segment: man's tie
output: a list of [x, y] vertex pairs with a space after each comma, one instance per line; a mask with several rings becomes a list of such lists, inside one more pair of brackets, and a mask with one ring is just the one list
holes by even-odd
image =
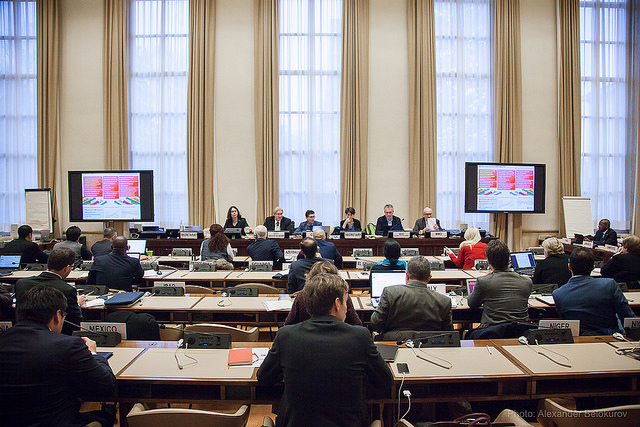
[[276, 229], [276, 231], [280, 231], [280, 221], [276, 221], [275, 231]]

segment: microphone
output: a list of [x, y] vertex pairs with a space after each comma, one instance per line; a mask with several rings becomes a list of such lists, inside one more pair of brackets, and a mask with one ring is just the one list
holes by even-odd
[[535, 341], [536, 346], [548, 351], [561, 357], [565, 359], [566, 363], [556, 360], [547, 354], [541, 351], [534, 349], [529, 343], [528, 339], [524, 336], [521, 336], [517, 339], [520, 343], [525, 345], [533, 351], [539, 355], [545, 357], [554, 363], [564, 367], [571, 368], [572, 366], [569, 358], [559, 353], [547, 348], [542, 347], [536, 338]]
[[627, 342], [628, 343], [634, 345], [634, 347], [630, 349], [626, 348], [625, 349], [621, 348], [616, 349], [616, 353], [622, 355], [629, 353], [632, 353], [636, 351], [640, 345], [640, 341], [636, 344], [633, 342], [629, 340], [620, 333], [618, 332], [617, 332], [613, 334], [613, 337], [618, 340]]
[[91, 339], [95, 341], [97, 346], [104, 347], [114, 347], [118, 345], [121, 341], [121, 337], [120, 333], [116, 332], [99, 332], [90, 330], [70, 321], [65, 319], [64, 322], [69, 324], [80, 329], [80, 331], [73, 331], [72, 336], [86, 337]]

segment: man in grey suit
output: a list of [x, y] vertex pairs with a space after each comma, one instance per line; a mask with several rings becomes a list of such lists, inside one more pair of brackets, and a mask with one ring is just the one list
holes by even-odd
[[441, 230], [442, 228], [438, 219], [433, 217], [433, 210], [429, 207], [425, 207], [423, 211], [423, 217], [416, 220], [414, 225], [413, 232], [423, 234], [427, 231], [434, 231]]
[[416, 256], [411, 259], [407, 265], [406, 274], [407, 281], [406, 285], [389, 286], [384, 289], [378, 306], [371, 317], [370, 324], [374, 330], [382, 333], [382, 340], [396, 339], [402, 336], [398, 331], [408, 330], [417, 331], [452, 330], [452, 311], [450, 298], [440, 294], [428, 288], [427, 284], [431, 278], [430, 262], [424, 256]]

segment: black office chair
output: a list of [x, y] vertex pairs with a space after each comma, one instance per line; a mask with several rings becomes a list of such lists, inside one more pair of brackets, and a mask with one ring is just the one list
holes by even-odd
[[523, 335], [527, 330], [536, 328], [536, 325], [532, 324], [528, 324], [521, 322], [507, 322], [467, 331], [465, 337], [466, 340], [489, 339], [517, 338]]

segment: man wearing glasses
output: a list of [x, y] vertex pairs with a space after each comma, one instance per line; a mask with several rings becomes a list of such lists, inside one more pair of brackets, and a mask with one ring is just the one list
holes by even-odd
[[17, 309], [17, 324], [0, 335], [0, 412], [2, 425], [20, 426], [24, 425], [71, 426], [85, 425], [93, 421], [99, 421], [103, 427], [113, 425], [113, 417], [102, 411], [78, 413], [83, 400], [105, 401], [115, 395], [116, 380], [105, 358], [96, 353], [96, 343], [88, 338], [72, 337], [61, 334], [67, 309], [67, 299], [63, 293], [51, 286], [35, 286], [24, 293]]
[[414, 225], [413, 232], [424, 235], [425, 231], [430, 231], [441, 230], [442, 228], [438, 219], [433, 216], [433, 210], [429, 207], [425, 207], [423, 211], [423, 217], [416, 220]]
[[[48, 270], [41, 273], [37, 276], [25, 278], [18, 280], [15, 287], [16, 297], [16, 305], [19, 309], [22, 302], [22, 296], [30, 289], [35, 286], [45, 286], [54, 288], [62, 292], [67, 297], [67, 318], [71, 323], [79, 324], [82, 320], [82, 314], [81, 307], [86, 306], [86, 297], [82, 295], [78, 297], [76, 289], [67, 283], [65, 280], [72, 270], [75, 259], [75, 253], [69, 248], [62, 247], [53, 250], [48, 257], [47, 264]], [[66, 335], [71, 335], [72, 331], [78, 329], [69, 323], [65, 323], [62, 329], [62, 333]]]

